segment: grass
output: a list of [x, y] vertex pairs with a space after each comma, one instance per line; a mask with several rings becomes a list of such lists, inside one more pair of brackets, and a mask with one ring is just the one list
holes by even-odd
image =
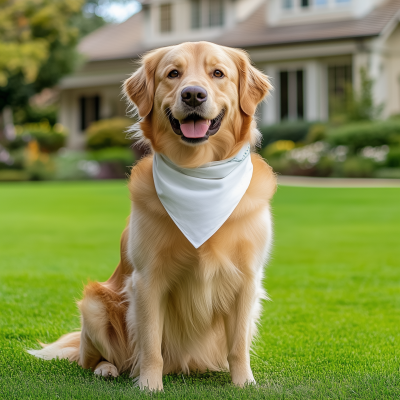
[[128, 193], [125, 184], [120, 182], [4, 184], [0, 187], [0, 399], [132, 399], [140, 398], [195, 399], [217, 398], [230, 399], [399, 399], [400, 392], [400, 189], [329, 189], [280, 187], [273, 203], [276, 236], [273, 256], [267, 270], [266, 288], [272, 300], [265, 303], [259, 338], [255, 345], [251, 364], [259, 385], [240, 389], [233, 386], [227, 373], [185, 376], [177, 375], [164, 377], [165, 393], [152, 394], [139, 392], [127, 375], [108, 381], [63, 360], [44, 362], [25, 354], [25, 349], [37, 346], [36, 339], [47, 342], [79, 327], [79, 318], [74, 303], [87, 279], [106, 280], [118, 262], [119, 238], [129, 211]]

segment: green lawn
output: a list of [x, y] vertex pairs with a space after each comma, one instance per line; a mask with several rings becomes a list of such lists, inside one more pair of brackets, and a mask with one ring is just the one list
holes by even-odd
[[232, 386], [227, 373], [186, 376], [168, 376], [164, 378], [165, 392], [154, 394], [141, 393], [126, 375], [109, 382], [65, 360], [46, 362], [25, 354], [25, 349], [37, 346], [36, 338], [47, 343], [80, 326], [74, 301], [79, 298], [83, 284], [89, 280], [106, 280], [118, 262], [119, 238], [129, 211], [128, 192], [124, 181], [112, 182], [4, 184], [0, 186], [0, 399], [123, 399], [156, 397], [172, 399], [239, 398], [292, 399], [400, 399], [400, 189], [329, 189], [280, 187], [273, 203], [276, 236], [272, 259], [267, 270], [266, 288], [272, 300], [265, 303], [259, 338], [254, 347], [252, 366], [258, 385], [241, 389]]

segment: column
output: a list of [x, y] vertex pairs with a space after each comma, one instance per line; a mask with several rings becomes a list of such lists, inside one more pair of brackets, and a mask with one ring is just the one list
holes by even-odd
[[309, 121], [315, 121], [319, 120], [319, 107], [320, 95], [318, 86], [319, 80], [319, 64], [315, 61], [311, 61], [305, 64], [305, 119]]
[[277, 96], [278, 90], [278, 72], [276, 66], [272, 65], [268, 65], [264, 67], [264, 71], [270, 79], [271, 83], [274, 88], [270, 93], [262, 104], [261, 125], [269, 125], [277, 123], [277, 104], [278, 94]]

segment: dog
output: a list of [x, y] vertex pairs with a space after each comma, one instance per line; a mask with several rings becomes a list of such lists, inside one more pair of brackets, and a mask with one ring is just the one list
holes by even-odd
[[[138, 112], [141, 140], [151, 147], [152, 153], [141, 159], [132, 169], [129, 184], [132, 207], [127, 227], [122, 234], [120, 263], [107, 282], [90, 282], [84, 289], [83, 299], [77, 303], [81, 314], [81, 331], [68, 334], [39, 350], [30, 350], [31, 354], [44, 359], [66, 358], [99, 375], [115, 377], [128, 370], [141, 389], [163, 390], [162, 376], [166, 374], [229, 370], [234, 384], [241, 387], [255, 382], [250, 364], [250, 349], [261, 310], [261, 300], [266, 297], [263, 287], [263, 271], [272, 243], [272, 229], [270, 201], [276, 190], [276, 178], [270, 166], [256, 153], [251, 153], [252, 174], [248, 186], [240, 200], [223, 224], [200, 246], [193, 245], [167, 212], [156, 190], [153, 168], [156, 154], [164, 156], [176, 166], [197, 171], [201, 166], [232, 159], [248, 142], [253, 150], [260, 140], [254, 116], [257, 106], [265, 97], [271, 88], [268, 77], [251, 65], [249, 58], [244, 51], [204, 42], [195, 42], [162, 48], [145, 54], [136, 72], [124, 82], [125, 95]], [[211, 199], [200, 206], [202, 212], [211, 213], [217, 205]]]

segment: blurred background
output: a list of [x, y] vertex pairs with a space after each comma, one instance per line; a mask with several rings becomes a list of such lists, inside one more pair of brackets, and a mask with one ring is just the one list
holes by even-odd
[[143, 154], [132, 146], [132, 140], [126, 137], [126, 128], [136, 121], [127, 117], [125, 103], [121, 95], [121, 84], [135, 69], [134, 61], [150, 49], [186, 41], [206, 40], [227, 46], [244, 48], [248, 51], [255, 65], [271, 77], [275, 89], [257, 111], [258, 123], [264, 139], [259, 150], [279, 174], [327, 177], [400, 178], [400, 0], [149, 0], [145, 1], [111, 0], [7, 0], [0, 3], [0, 181], [105, 179], [125, 178], [131, 164]]

